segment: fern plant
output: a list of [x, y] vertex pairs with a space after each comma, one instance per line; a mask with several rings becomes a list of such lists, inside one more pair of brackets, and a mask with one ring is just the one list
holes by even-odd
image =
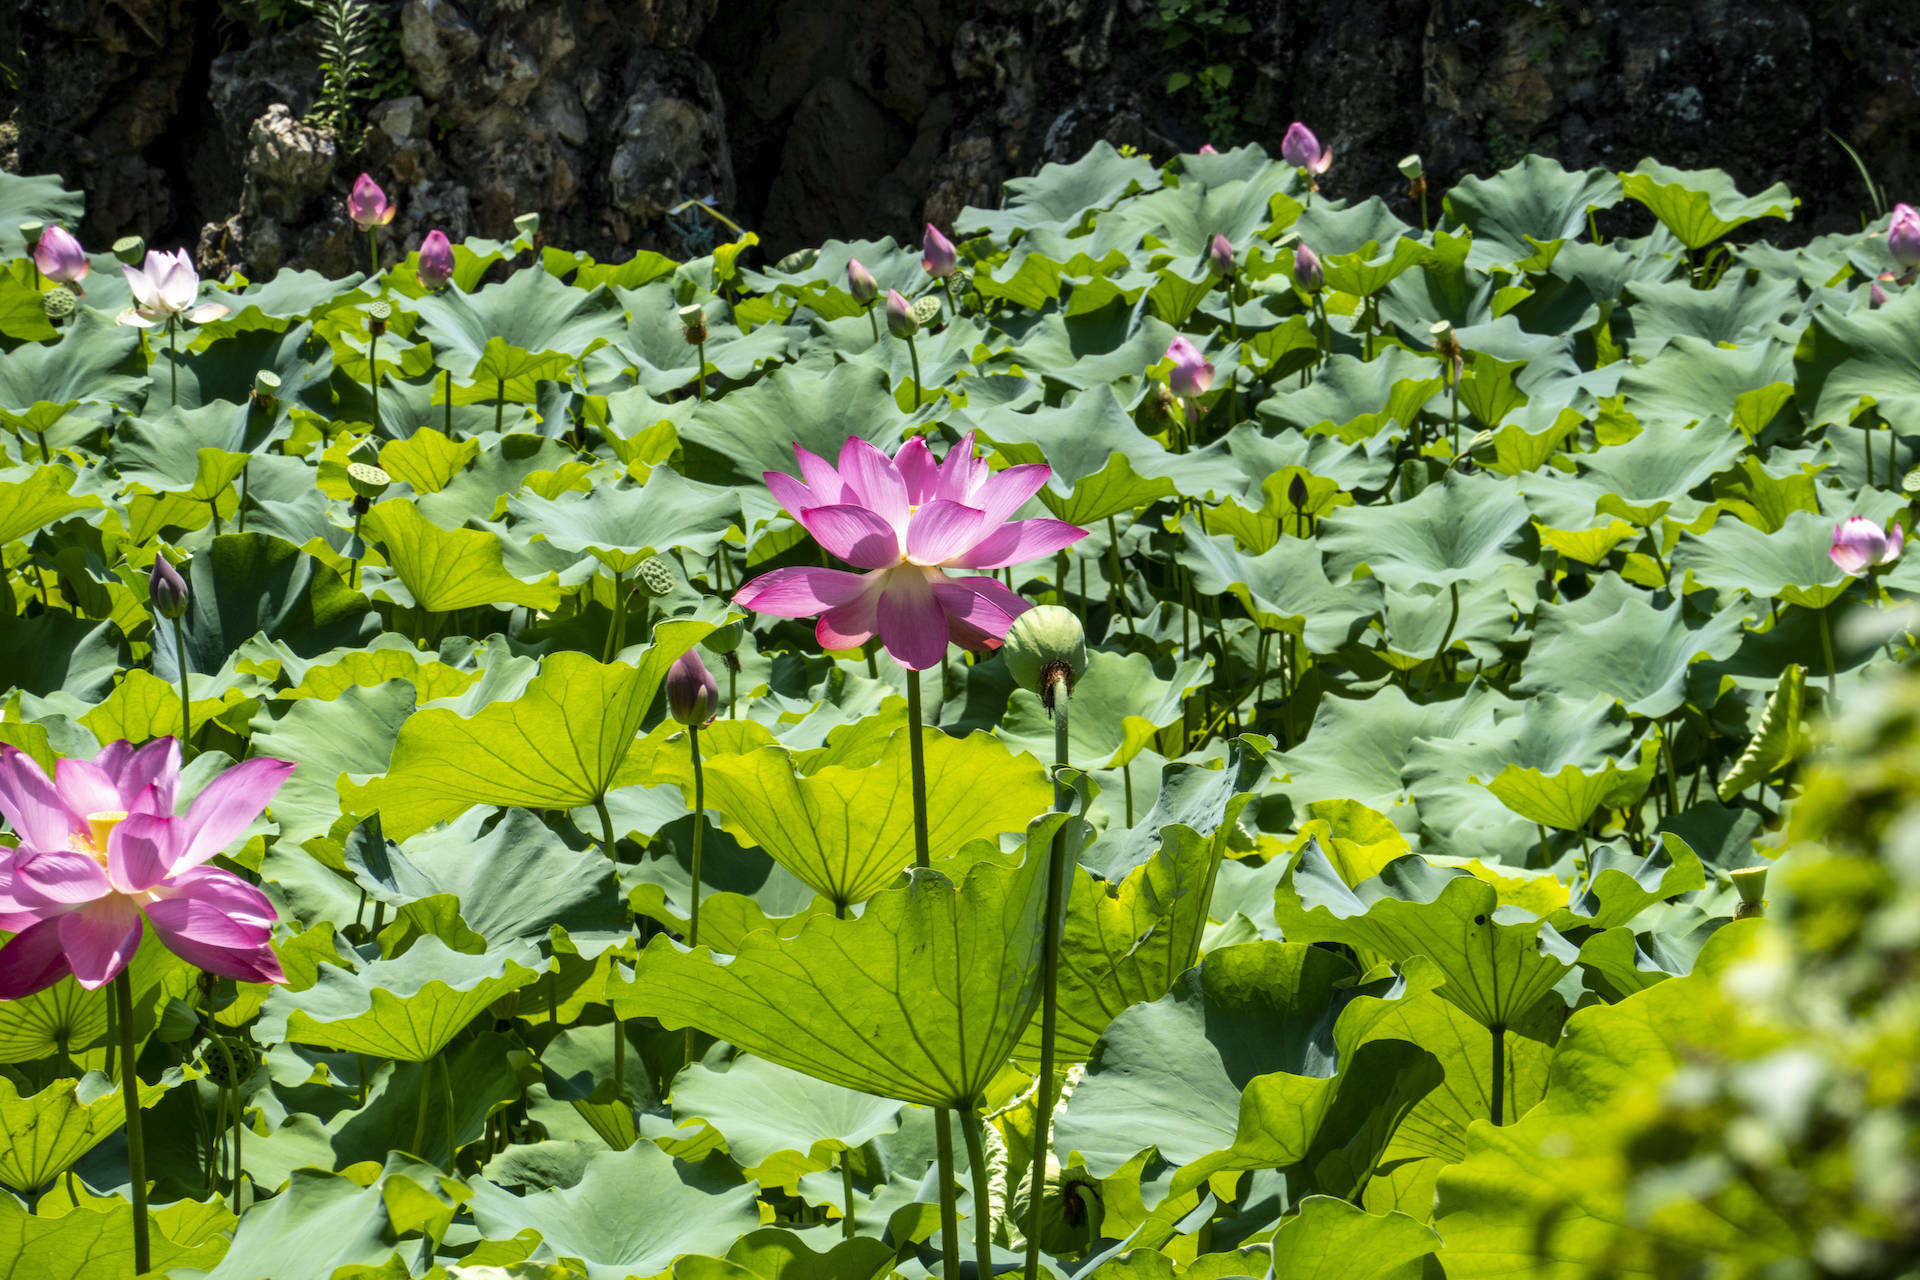
[[322, 89], [307, 117], [307, 122], [332, 129], [350, 151], [355, 150], [364, 127], [357, 108], [363, 96], [357, 90], [369, 74], [375, 31], [372, 11], [366, 0], [315, 0], [314, 11], [318, 26], [319, 67], [322, 75]]

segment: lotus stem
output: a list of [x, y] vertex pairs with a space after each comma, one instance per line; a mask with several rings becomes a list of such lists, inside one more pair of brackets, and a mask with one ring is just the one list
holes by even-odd
[[874, 304], [870, 303], [866, 307], [866, 312], [868, 316], [872, 332], [873, 342], [877, 345], [880, 339], [879, 325]]
[[[992, 1216], [990, 1210], [990, 1176], [985, 1151], [983, 1124], [977, 1107], [970, 1105], [960, 1110], [961, 1125], [966, 1144], [973, 1184], [973, 1212], [975, 1229], [976, 1275], [981, 1280], [988, 1280], [993, 1274], [992, 1251]], [[1032, 1199], [1037, 1205], [1042, 1197], [1036, 1195]]]
[[[924, 752], [921, 736], [923, 719], [919, 669], [906, 667], [909, 745], [915, 841], [915, 868], [930, 867]], [[954, 1167], [950, 1110], [942, 1106], [936, 1110], [937, 1159], [941, 1185], [941, 1202], [945, 1274], [951, 1278], [959, 1275], [958, 1221], [953, 1188]]]
[[1836, 667], [1832, 645], [1830, 626], [1827, 609], [1818, 610], [1822, 650], [1827, 670], [1827, 691], [1830, 716], [1837, 705], [1837, 692]]
[[416, 1124], [410, 1151], [416, 1156], [424, 1159], [422, 1148], [425, 1140], [427, 1114], [430, 1096], [430, 1074], [433, 1063], [431, 1059], [421, 1062], [420, 1092], [418, 1109], [416, 1115]]
[[1126, 825], [1130, 828], [1133, 824], [1134, 812], [1134, 793], [1130, 768], [1130, 760], [1122, 768]]
[[606, 804], [605, 793], [595, 797], [594, 805], [602, 825], [602, 847], [605, 854], [610, 860], [617, 862], [617, 843], [612, 818]]
[[377, 233], [374, 227], [369, 226], [368, 233], [370, 260], [370, 269], [369, 278], [379, 275], [379, 268], [378, 264], [379, 254], [377, 243]]
[[361, 564], [364, 554], [364, 547], [361, 543], [361, 526], [364, 513], [360, 508], [360, 504], [356, 502], [354, 508], [354, 521], [352, 533], [352, 543], [349, 549], [352, 553], [350, 566], [349, 581], [349, 588], [357, 591]]
[[943, 1262], [943, 1276], [956, 1280], [960, 1276], [958, 1221], [955, 1187], [955, 1168], [950, 1108], [936, 1108], [936, 1164], [940, 1184]]
[[1872, 437], [1871, 433], [1872, 419], [1871, 414], [1863, 414], [1861, 418], [1861, 427], [1863, 438], [1863, 456], [1866, 474], [1865, 483], [1867, 487], [1872, 487], [1874, 480]]
[[495, 431], [498, 435], [503, 432], [504, 414], [504, 378], [498, 378], [496, 388], [496, 413]]
[[[1069, 890], [1067, 832], [1065, 823], [1050, 840], [1048, 893], [1044, 921], [1042, 964], [1042, 1014], [1040, 1055], [1036, 1101], [1037, 1111], [1031, 1170], [1025, 1269], [1026, 1280], [1037, 1280], [1043, 1203], [1043, 1183], [1052, 1109], [1058, 1010], [1058, 980], [1063, 920]], [[1070, 683], [1066, 669], [1055, 668], [1052, 675], [1050, 700], [1054, 725], [1054, 807], [1057, 812], [1069, 813], [1072, 794], [1064, 775], [1069, 759], [1069, 725]]]
[[248, 461], [244, 463], [240, 477], [240, 489], [237, 513], [237, 531], [244, 534], [246, 527], [246, 517], [248, 502], [250, 455]]
[[169, 315], [167, 326], [171, 380], [170, 403], [177, 407], [178, 395], [177, 328], [177, 319]]
[[136, 1274], [151, 1270], [148, 1210], [148, 1190], [145, 1175], [145, 1154], [136, 1059], [131, 966], [122, 969], [113, 981], [118, 1038], [119, 1062], [125, 1107], [125, 1122], [133, 1214], [134, 1260]]
[[189, 676], [188, 657], [181, 618], [176, 617], [171, 620], [180, 667], [179, 678], [183, 721], [181, 741], [183, 753], [190, 756], [192, 752], [191, 743], [192, 730], [189, 691]]
[[1490, 1121], [1496, 1128], [1504, 1123], [1505, 1068], [1505, 1026], [1497, 1022], [1490, 1027], [1491, 1037], [1491, 1074]]
[[621, 575], [617, 570], [613, 576], [613, 606], [609, 618], [607, 633], [603, 648], [602, 663], [611, 663], [617, 650], [617, 624], [621, 614]]
[[[1436, 650], [1432, 660], [1433, 668], [1442, 664], [1450, 646], [1452, 637], [1459, 618], [1459, 591], [1458, 582], [1454, 581], [1449, 587], [1451, 602], [1451, 609], [1449, 621], [1439, 646]], [[1432, 673], [1431, 666], [1422, 681], [1422, 691], [1426, 689]]]
[[697, 350], [699, 362], [695, 383], [697, 399], [703, 403], [707, 398], [706, 389], [706, 362], [704, 353], [705, 347], [704, 339], [697, 344]]
[[453, 398], [452, 375], [450, 369], [443, 372], [444, 424], [443, 433], [451, 440], [453, 436]]
[[1113, 607], [1124, 619], [1130, 637], [1137, 638], [1137, 631], [1126, 601], [1119, 548], [1119, 537], [1114, 516], [1108, 515], [1107, 520], [1111, 569], [1110, 595], [1114, 601]]
[[950, 320], [958, 317], [959, 309], [954, 297], [951, 282], [952, 276], [948, 275], [941, 278], [948, 306], [948, 315]]
[[377, 345], [379, 334], [378, 327], [370, 329], [369, 346], [369, 385], [372, 403], [372, 423], [377, 433], [380, 421], [379, 408], [379, 379], [377, 363]]
[[690, 948], [698, 945], [704, 824], [704, 784], [698, 725], [688, 727], [694, 779], [694, 820], [691, 864], [692, 900], [688, 942]]
[[856, 1219], [856, 1193], [850, 1161], [852, 1150], [842, 1149], [839, 1159], [843, 1188], [843, 1215], [842, 1232], [843, 1238], [852, 1239], [857, 1234]]
[[[1230, 277], [1226, 283], [1228, 302], [1230, 333], [1234, 344], [1239, 348], [1241, 341], [1238, 326], [1233, 282]], [[1229, 425], [1239, 422], [1237, 402], [1238, 384], [1237, 365], [1230, 373], [1229, 384]]]
[[917, 355], [917, 347], [914, 339], [911, 335], [906, 338], [909, 349], [912, 366], [915, 392], [914, 401], [914, 411], [918, 410], [922, 401], [922, 384], [920, 366]]
[[[442, 1085], [443, 1100], [447, 1114], [446, 1118], [449, 1147], [448, 1159], [450, 1168], [456, 1164], [458, 1143], [455, 1125], [454, 1096], [449, 1065], [443, 1055], [438, 1058]], [[616, 1019], [616, 1029], [620, 1025]]]
[[930, 866], [924, 752], [922, 737], [922, 703], [919, 671], [908, 666], [907, 673], [909, 751], [914, 819], [915, 851], [915, 868], [924, 869]]

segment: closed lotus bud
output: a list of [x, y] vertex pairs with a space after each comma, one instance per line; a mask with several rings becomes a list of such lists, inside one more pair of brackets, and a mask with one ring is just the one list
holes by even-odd
[[1731, 870], [1730, 876], [1741, 900], [1734, 910], [1734, 920], [1763, 916], [1766, 908], [1765, 891], [1769, 867], [1763, 865]]
[[437, 290], [445, 286], [454, 274], [455, 260], [449, 238], [441, 231], [437, 229], [430, 231], [424, 239], [418, 253], [416, 275], [422, 287], [431, 290]]
[[[1047, 1157], [1043, 1181], [1039, 1242], [1043, 1251], [1056, 1256], [1068, 1256], [1085, 1251], [1101, 1233], [1103, 1207], [1098, 1183], [1082, 1167], [1063, 1172], [1055, 1159]], [[1032, 1174], [1030, 1170], [1010, 1196], [1008, 1208], [1010, 1219], [1024, 1229], [1030, 1220]]]
[[1006, 664], [1018, 687], [1035, 692], [1050, 712], [1054, 707], [1056, 682], [1064, 678], [1067, 694], [1087, 666], [1084, 628], [1074, 611], [1055, 605], [1040, 605], [1027, 610], [1013, 621], [1002, 643]]
[[675, 585], [675, 579], [670, 562], [661, 556], [652, 555], [638, 566], [638, 583], [651, 597], [662, 597], [671, 593]]
[[920, 328], [911, 305], [897, 290], [889, 289], [887, 297], [887, 323], [889, 331], [896, 339], [906, 340], [912, 338]]
[[930, 328], [940, 322], [942, 313], [940, 298], [930, 294], [915, 299], [912, 305], [914, 318], [920, 328]]
[[696, 303], [678, 308], [678, 316], [683, 328], [683, 335], [687, 344], [691, 346], [696, 346], [707, 341], [709, 336], [707, 319], [702, 307]]
[[1869, 305], [1870, 309], [1876, 310], [1885, 305], [1888, 299], [1887, 294], [1877, 281], [1869, 285]]
[[188, 589], [184, 579], [163, 555], [156, 555], [150, 575], [149, 586], [149, 601], [154, 610], [169, 620], [177, 619], [185, 613], [188, 603]]
[[1855, 515], [1836, 525], [1829, 551], [1830, 558], [1846, 575], [1857, 576], [1870, 567], [1890, 564], [1900, 556], [1904, 542], [1904, 529], [1896, 520], [1884, 528], [1872, 520]]
[[1233, 276], [1236, 266], [1236, 259], [1232, 245], [1223, 234], [1216, 233], [1212, 238], [1209, 249], [1209, 261], [1213, 271], [1224, 277]]
[[1332, 155], [1330, 147], [1323, 147], [1310, 129], [1301, 122], [1293, 122], [1287, 131], [1281, 145], [1282, 156], [1287, 163], [1316, 175], [1324, 172], [1330, 167]]
[[1309, 500], [1309, 492], [1302, 473], [1297, 472], [1291, 477], [1288, 488], [1288, 497], [1290, 505], [1297, 511], [1304, 510]]
[[363, 230], [390, 223], [396, 212], [395, 206], [389, 202], [383, 189], [364, 171], [356, 180], [347, 200], [348, 216]]
[[86, 277], [91, 267], [83, 247], [75, 237], [58, 225], [44, 230], [32, 250], [34, 261], [42, 276], [66, 284], [74, 284]]
[[1204, 143], [1199, 149], [1197, 154], [1207, 155], [1218, 154], [1217, 149], [1210, 143]]
[[850, 259], [847, 268], [848, 286], [851, 296], [863, 306], [872, 303], [878, 296], [878, 285], [870, 271], [856, 259]]
[[348, 481], [355, 495], [370, 502], [379, 499], [390, 486], [392, 477], [380, 467], [369, 463], [355, 462], [347, 466]]
[[954, 244], [929, 222], [924, 229], [922, 267], [931, 275], [938, 277], [947, 277], [952, 275], [957, 266], [957, 254]]
[[1424, 177], [1424, 170], [1421, 156], [1416, 153], [1403, 157], [1398, 163], [1397, 167], [1402, 176], [1411, 181]]
[[717, 683], [695, 650], [687, 650], [670, 668], [665, 680], [669, 712], [679, 724], [697, 727], [712, 719], [718, 707], [718, 692]]
[[1892, 255], [1902, 266], [1910, 268], [1920, 264], [1920, 211], [1909, 205], [1902, 203], [1895, 206], [1890, 223], [1887, 240], [1888, 249]]
[[1210, 389], [1215, 372], [1214, 367], [1186, 337], [1175, 337], [1167, 348], [1166, 357], [1174, 362], [1169, 377], [1168, 385], [1175, 394], [1182, 397], [1191, 397], [1203, 394]]
[[143, 238], [138, 236], [128, 236], [117, 239], [112, 247], [113, 255], [125, 265], [137, 267], [141, 266], [146, 256], [146, 244]]
[[1294, 259], [1294, 278], [1297, 285], [1309, 293], [1317, 293], [1324, 286], [1324, 272], [1319, 258], [1304, 242], [1296, 247]]
[[42, 295], [42, 302], [45, 313], [50, 321], [59, 321], [72, 315], [77, 308], [77, 299], [72, 291], [63, 286], [57, 286]]
[[514, 225], [519, 234], [531, 240], [539, 234], [541, 223], [541, 216], [537, 211], [521, 213], [514, 218]]

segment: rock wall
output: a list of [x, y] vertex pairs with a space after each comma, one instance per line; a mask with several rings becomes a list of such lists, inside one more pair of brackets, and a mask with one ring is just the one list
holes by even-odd
[[1203, 143], [1276, 142], [1291, 119], [1307, 120], [1337, 154], [1324, 186], [1336, 195], [1381, 194], [1412, 212], [1393, 162], [1417, 150], [1437, 187], [1538, 150], [1572, 166], [1630, 166], [1649, 153], [1678, 166], [1724, 166], [1750, 191], [1784, 178], [1803, 199], [1799, 226], [1807, 232], [1854, 224], [1869, 202], [1860, 176], [1828, 130], [1853, 144], [1892, 199], [1920, 198], [1920, 6], [1909, 0], [1644, 0], [1231, 0], [1248, 33], [1211, 42], [1210, 58], [1234, 67], [1227, 121], [1208, 129], [1194, 89], [1168, 95], [1168, 74], [1197, 64], [1195, 46], [1168, 53], [1157, 0], [560, 0], [383, 0], [413, 92], [368, 105], [359, 144], [302, 122], [320, 90], [314, 27], [289, 0], [9, 0], [0, 13], [1, 167], [58, 173], [89, 194], [88, 241], [140, 233], [156, 244], [197, 243], [206, 266], [264, 275], [285, 264], [348, 271], [365, 251], [341, 204], [355, 173], [373, 171], [402, 209], [384, 244], [397, 255], [430, 229], [507, 237], [516, 212], [540, 210], [549, 239], [617, 259], [640, 247], [699, 253], [717, 228], [681, 201], [703, 197], [759, 234], [770, 255], [835, 235], [913, 238], [922, 219], [945, 223], [965, 204], [993, 205], [1003, 182], [1104, 139], [1160, 156]]

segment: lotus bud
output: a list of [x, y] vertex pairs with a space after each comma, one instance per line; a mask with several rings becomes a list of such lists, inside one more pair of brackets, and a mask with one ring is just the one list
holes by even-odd
[[878, 285], [870, 271], [856, 259], [850, 259], [847, 268], [848, 286], [851, 296], [863, 306], [870, 304], [878, 297]]
[[744, 638], [744, 624], [737, 620], [716, 629], [705, 637], [701, 643], [707, 650], [723, 655], [732, 655]]
[[707, 341], [709, 335], [707, 319], [703, 308], [698, 304], [690, 304], [679, 308], [677, 314], [683, 329], [683, 337], [688, 345], [697, 346]]
[[1836, 525], [1829, 551], [1830, 558], [1845, 574], [1857, 576], [1870, 567], [1890, 564], [1900, 556], [1904, 541], [1904, 530], [1896, 520], [1885, 529], [1865, 517], [1853, 516]]
[[1204, 394], [1211, 386], [1215, 371], [1214, 367], [1186, 337], [1175, 337], [1167, 348], [1166, 357], [1174, 362], [1167, 384], [1176, 396], [1188, 398]]
[[1893, 257], [1904, 267], [1910, 268], [1920, 265], [1920, 211], [1909, 205], [1902, 203], [1894, 207], [1888, 231], [1887, 246]]
[[1732, 870], [1730, 875], [1740, 899], [1732, 917], [1737, 920], [1763, 916], [1766, 908], [1765, 891], [1769, 868], [1763, 865]]
[[383, 335], [387, 329], [387, 323], [392, 314], [392, 305], [384, 299], [378, 299], [368, 304], [367, 311], [369, 319], [369, 331], [372, 336], [377, 337]]
[[36, 248], [45, 228], [43, 223], [37, 220], [22, 221], [18, 226], [18, 230], [24, 241], [29, 254]]
[[675, 579], [670, 562], [661, 556], [652, 555], [638, 566], [638, 583], [650, 597], [662, 597], [671, 593], [675, 586]]
[[923, 235], [923, 268], [931, 275], [942, 278], [951, 276], [957, 267], [957, 254], [954, 244], [929, 222]]
[[933, 295], [925, 295], [914, 300], [912, 307], [915, 320], [919, 328], [931, 328], [941, 321], [942, 310], [939, 298]]
[[1075, 612], [1057, 605], [1042, 605], [1029, 609], [1014, 620], [1002, 643], [1006, 664], [1018, 687], [1036, 692], [1050, 713], [1054, 708], [1056, 683], [1064, 679], [1068, 695], [1087, 664], [1084, 629]]
[[1288, 490], [1288, 499], [1291, 506], [1297, 511], [1304, 511], [1309, 501], [1309, 491], [1302, 473], [1296, 471], [1289, 481]]
[[695, 650], [690, 649], [671, 665], [665, 681], [669, 712], [677, 723], [692, 727], [703, 725], [713, 718], [718, 706], [718, 690], [716, 681]]
[[1320, 258], [1303, 242], [1296, 247], [1294, 258], [1294, 278], [1297, 285], [1310, 294], [1319, 292], [1324, 282], [1324, 274]]
[[418, 253], [416, 275], [422, 287], [431, 290], [437, 290], [445, 286], [454, 274], [455, 260], [449, 239], [442, 231], [435, 229], [430, 231], [424, 239]]
[[185, 613], [189, 600], [187, 584], [174, 566], [162, 555], [156, 555], [151, 570], [149, 584], [149, 599], [151, 607], [162, 616], [170, 620], [178, 619]]
[[1223, 234], [1216, 233], [1212, 238], [1209, 249], [1209, 260], [1212, 271], [1224, 277], [1230, 277], [1235, 273], [1236, 259], [1232, 245]]
[[144, 261], [147, 249], [144, 239], [138, 236], [127, 236], [116, 240], [112, 248], [113, 255], [126, 266], [140, 267]]
[[1423, 162], [1421, 156], [1416, 153], [1405, 156], [1398, 163], [1397, 167], [1402, 176], [1411, 181], [1423, 178], [1424, 174]]
[[1199, 149], [1197, 154], [1207, 155], [1218, 154], [1217, 149], [1210, 143], [1204, 143]]
[[44, 229], [32, 251], [34, 260], [42, 276], [66, 284], [76, 284], [88, 275], [90, 265], [83, 247], [73, 235], [58, 225]]
[[281, 380], [278, 375], [269, 370], [261, 370], [256, 372], [250, 394], [250, 398], [254, 404], [264, 407], [271, 406], [277, 398], [281, 385]]
[[514, 218], [514, 226], [520, 235], [530, 240], [538, 236], [541, 226], [541, 215], [537, 211], [521, 213]]
[[384, 190], [364, 171], [356, 180], [347, 200], [348, 215], [363, 231], [390, 223], [397, 210], [388, 200]]
[[1878, 281], [1869, 284], [1869, 309], [1877, 310], [1886, 304], [1888, 299], [1887, 294]]
[[889, 289], [887, 297], [887, 323], [889, 331], [896, 339], [906, 340], [912, 338], [918, 331], [920, 327], [911, 304], [896, 290]]
[[1301, 122], [1293, 122], [1287, 131], [1281, 145], [1282, 156], [1287, 163], [1315, 175], [1323, 173], [1330, 167], [1332, 155], [1330, 147], [1323, 147], [1311, 130]]
[[63, 286], [57, 286], [41, 295], [44, 310], [49, 321], [57, 322], [71, 316], [77, 308], [77, 299], [72, 291]]
[[[1071, 1255], [1087, 1249], [1101, 1233], [1103, 1207], [1098, 1183], [1082, 1167], [1065, 1172], [1050, 1155], [1044, 1162], [1039, 1242], [1042, 1249], [1055, 1256]], [[1024, 1228], [1030, 1219], [1033, 1173], [1031, 1169], [1009, 1196], [1009, 1218]]]
[[365, 499], [370, 502], [378, 500], [391, 485], [391, 476], [378, 466], [368, 463], [356, 462], [348, 464], [347, 471], [349, 483], [357, 497]]

